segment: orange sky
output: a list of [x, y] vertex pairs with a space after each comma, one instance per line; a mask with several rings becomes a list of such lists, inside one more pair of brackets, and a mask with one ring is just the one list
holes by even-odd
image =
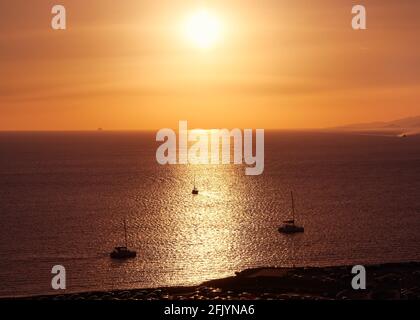
[[[47, 1], [5, 0], [0, 3], [0, 130], [89, 130], [101, 127], [108, 129], [155, 129], [165, 127], [176, 127], [179, 120], [188, 120], [191, 127], [311, 128], [392, 119], [420, 114], [420, 45], [418, 39], [420, 2], [409, 0], [340, 1], [336, 0], [305, 1], [301, 0], [215, 0], [211, 1], [187, 0], [75, 0]], [[223, 24], [222, 37], [215, 47], [205, 51], [192, 47], [180, 34], [179, 27], [188, 15], [200, 6], [206, 6], [218, 15]], [[368, 31], [351, 30], [351, 6], [356, 3], [366, 4], [368, 12]], [[53, 31], [50, 26], [52, 5], [60, 3], [66, 5], [68, 29], [64, 31]]]

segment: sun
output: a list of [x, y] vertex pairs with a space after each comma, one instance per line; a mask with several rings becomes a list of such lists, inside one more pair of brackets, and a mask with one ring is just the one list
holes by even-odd
[[208, 49], [212, 47], [220, 40], [222, 28], [221, 22], [219, 18], [212, 12], [206, 9], [200, 9], [195, 12], [190, 16], [186, 20], [184, 26], [184, 33], [187, 38], [191, 44], [198, 48], [203, 49]]

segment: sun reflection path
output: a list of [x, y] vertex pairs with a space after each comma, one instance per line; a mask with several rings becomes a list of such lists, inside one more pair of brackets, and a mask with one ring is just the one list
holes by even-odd
[[[233, 259], [235, 254], [232, 249], [236, 236], [234, 226], [238, 224], [238, 213], [241, 209], [233, 197], [231, 190], [235, 186], [237, 170], [229, 166], [199, 165], [195, 166], [190, 165], [178, 167], [178, 174], [183, 177], [182, 182], [174, 192], [180, 204], [176, 213], [177, 217], [173, 220], [176, 225], [174, 234], [170, 235], [176, 253], [181, 255], [184, 259], [175, 259], [175, 268], [179, 269], [181, 274], [187, 275], [183, 279], [187, 278], [193, 283], [200, 283], [203, 279], [224, 276], [229, 272], [229, 262]], [[197, 197], [191, 194], [192, 183], [195, 174], [197, 187], [201, 190]]]

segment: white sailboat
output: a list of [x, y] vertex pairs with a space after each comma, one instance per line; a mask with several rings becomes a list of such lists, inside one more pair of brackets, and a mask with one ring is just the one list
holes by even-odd
[[303, 226], [299, 226], [295, 224], [295, 208], [293, 192], [291, 192], [292, 208], [292, 219], [290, 220], [283, 221], [283, 225], [279, 227], [278, 231], [281, 233], [286, 234], [304, 233], [304, 228]]
[[129, 250], [128, 247], [127, 229], [126, 220], [124, 220], [124, 228], [125, 242], [125, 246], [115, 247], [113, 251], [109, 254], [112, 259], [121, 260], [135, 258], [137, 254], [137, 252], [133, 250]]
[[196, 186], [196, 177], [194, 173], [194, 186], [192, 192], [193, 195], [198, 195], [199, 193], [199, 191], [197, 187]]

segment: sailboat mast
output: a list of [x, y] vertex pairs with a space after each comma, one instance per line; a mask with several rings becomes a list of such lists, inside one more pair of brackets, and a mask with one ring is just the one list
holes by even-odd
[[294, 200], [293, 191], [291, 191], [292, 208], [293, 220], [294, 222], [295, 218], [295, 207]]
[[126, 220], [124, 220], [124, 226], [125, 240], [125, 246], [128, 247], [127, 235], [127, 231]]

